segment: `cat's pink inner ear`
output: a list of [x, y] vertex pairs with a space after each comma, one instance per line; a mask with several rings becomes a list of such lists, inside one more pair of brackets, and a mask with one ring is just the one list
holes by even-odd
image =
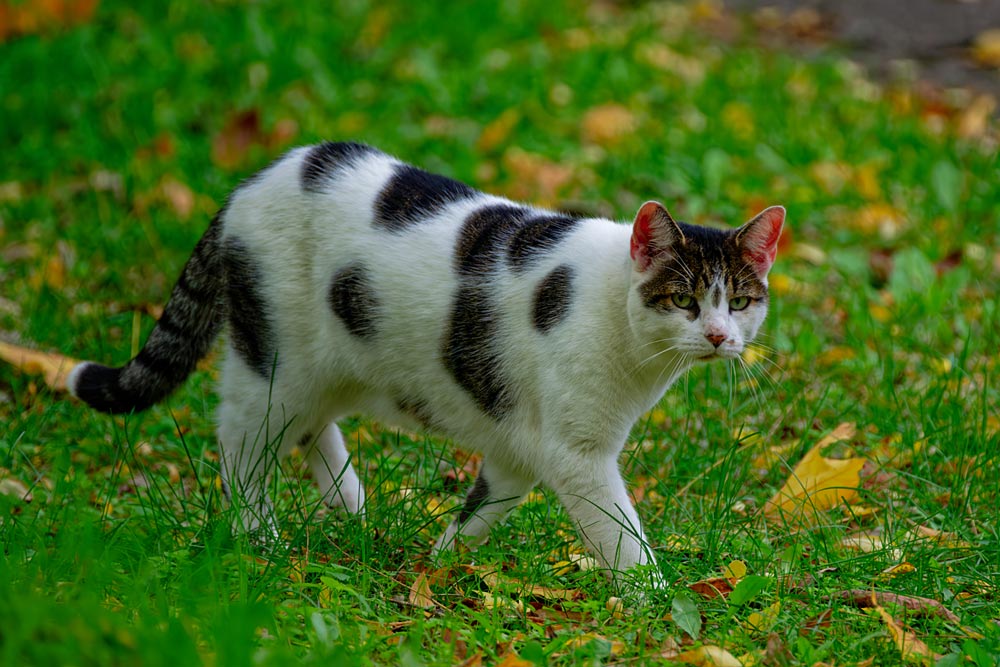
[[635, 219], [631, 238], [630, 253], [632, 258], [640, 272], [646, 270], [651, 263], [653, 257], [670, 244], [664, 243], [665, 237], [671, 237], [673, 229], [664, 229], [668, 226], [676, 229], [676, 225], [663, 205], [655, 201], [648, 201], [640, 207]]
[[761, 277], [766, 276], [776, 258], [778, 243], [785, 218], [785, 209], [781, 206], [772, 206], [762, 212], [744, 226], [738, 237], [745, 254]]

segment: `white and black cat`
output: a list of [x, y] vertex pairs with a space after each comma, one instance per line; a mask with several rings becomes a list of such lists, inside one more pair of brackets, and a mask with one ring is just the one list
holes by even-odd
[[326, 501], [360, 513], [366, 498], [335, 420], [359, 412], [401, 426], [422, 427], [484, 452], [483, 467], [460, 512], [436, 545], [449, 549], [459, 536], [477, 542], [539, 482], [556, 491], [589, 548], [611, 573], [654, 561], [616, 463], [632, 425], [684, 371], [699, 361], [735, 358], [755, 335], [768, 309], [767, 279], [786, 212], [780, 205], [769, 208], [735, 231], [676, 223], [658, 202], [645, 203], [630, 226], [595, 218], [578, 218], [537, 209], [476, 191], [457, 181], [422, 171], [368, 146], [351, 142], [297, 148], [240, 186], [212, 222], [184, 268], [161, 317], [139, 354], [120, 369], [84, 362], [74, 369], [68, 383], [73, 394], [98, 410], [119, 414], [146, 409], [179, 387], [228, 324], [218, 423], [223, 481], [243, 496], [245, 528], [274, 527], [265, 481], [277, 456], [301, 445]]

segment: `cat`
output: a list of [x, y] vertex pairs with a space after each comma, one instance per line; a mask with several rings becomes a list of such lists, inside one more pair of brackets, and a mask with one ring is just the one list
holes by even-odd
[[361, 412], [398, 426], [428, 430], [483, 452], [482, 467], [459, 512], [435, 546], [435, 552], [486, 539], [491, 528], [541, 482], [556, 491], [588, 548], [610, 575], [655, 562], [616, 462], [632, 426], [688, 368], [702, 361], [737, 358], [758, 332], [768, 305], [767, 275], [774, 261], [786, 210], [773, 205], [737, 229], [724, 230], [676, 222], [659, 202], [643, 203], [631, 225], [546, 211], [479, 192], [460, 182], [415, 168], [363, 143], [326, 143], [294, 149], [239, 186], [214, 218], [181, 273], [163, 313], [138, 355], [119, 369], [82, 361], [67, 379], [71, 393], [97, 410], [117, 414], [143, 410], [164, 399], [186, 379], [225, 327], [229, 339], [222, 367], [218, 416], [221, 474], [228, 497], [236, 490], [242, 499], [241, 521], [245, 530], [277, 530], [265, 484], [277, 458], [301, 446], [326, 502], [361, 514], [366, 497], [335, 420]]

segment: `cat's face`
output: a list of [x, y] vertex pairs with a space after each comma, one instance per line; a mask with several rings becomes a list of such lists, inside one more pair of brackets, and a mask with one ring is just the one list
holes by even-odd
[[781, 206], [769, 208], [738, 229], [722, 230], [676, 223], [659, 203], [648, 202], [640, 209], [633, 226], [632, 244], [633, 276], [629, 307], [630, 324], [642, 343], [649, 346], [648, 357], [668, 349], [675, 351], [688, 361], [737, 358], [755, 336], [766, 315], [768, 299], [767, 274], [774, 260], [785, 213]]

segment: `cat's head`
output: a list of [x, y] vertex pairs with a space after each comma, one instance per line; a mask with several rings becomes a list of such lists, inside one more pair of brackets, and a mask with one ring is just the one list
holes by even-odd
[[633, 224], [631, 243], [633, 271], [629, 302], [630, 325], [639, 338], [653, 350], [672, 348], [689, 361], [737, 357], [755, 336], [766, 315], [768, 300], [767, 275], [776, 257], [777, 245], [785, 217], [785, 209], [779, 205], [768, 208], [737, 229], [723, 230], [675, 222], [659, 202], [647, 202], [640, 209]]

